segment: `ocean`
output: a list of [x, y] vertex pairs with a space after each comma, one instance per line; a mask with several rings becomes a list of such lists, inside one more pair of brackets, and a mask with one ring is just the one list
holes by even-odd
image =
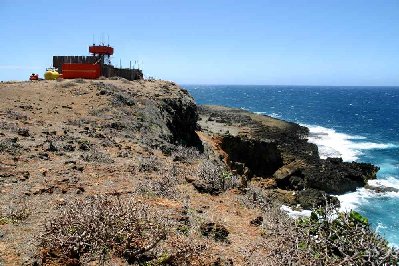
[[[309, 141], [318, 145], [321, 158], [342, 157], [344, 161], [370, 162], [381, 168], [377, 175], [379, 180], [369, 181], [370, 185], [384, 187], [391, 187], [399, 189], [399, 87], [360, 87], [300, 86], [273, 86], [209, 85], [185, 85], [184, 87], [192, 94], [198, 104], [213, 104], [245, 109], [249, 111], [272, 116], [281, 119], [295, 122], [308, 127], [311, 133]], [[378, 193], [364, 188], [360, 188], [355, 192], [338, 196], [341, 202], [341, 210], [355, 210], [368, 217], [371, 224], [375, 230], [387, 239], [391, 245], [399, 247], [399, 192]]]

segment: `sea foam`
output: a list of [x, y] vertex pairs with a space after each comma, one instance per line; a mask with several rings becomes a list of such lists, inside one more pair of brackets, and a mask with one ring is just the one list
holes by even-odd
[[311, 215], [311, 211], [309, 210], [302, 210], [300, 211], [294, 210], [290, 207], [285, 205], [282, 205], [280, 208], [280, 210], [285, 212], [292, 218], [296, 219], [304, 217], [309, 217]]
[[[340, 157], [345, 161], [354, 161], [358, 160], [365, 150], [390, 149], [399, 147], [397, 145], [390, 143], [380, 143], [368, 141], [366, 137], [355, 135], [351, 135], [339, 132], [332, 129], [320, 126], [308, 125], [303, 125], [309, 128], [309, 142], [316, 144], [318, 147], [320, 157], [324, 159], [328, 157]], [[369, 200], [376, 197], [399, 197], [399, 192], [387, 190], [385, 193], [383, 188], [388, 188], [399, 189], [399, 180], [391, 176], [383, 179], [369, 180], [368, 183], [369, 187], [379, 188], [379, 191], [365, 188], [358, 188], [356, 191], [337, 196], [341, 204], [340, 211], [346, 211], [355, 210], [362, 206], [367, 205]], [[394, 167], [390, 164], [382, 166], [385, 168], [388, 167]]]
[[319, 150], [320, 157], [324, 159], [328, 157], [341, 157], [345, 161], [356, 161], [362, 155], [364, 150], [379, 149], [384, 149], [397, 148], [398, 146], [394, 144], [390, 143], [386, 144], [382, 143], [368, 142], [365, 137], [361, 136], [347, 134], [338, 132], [333, 129], [327, 128], [321, 126], [307, 125], [303, 125], [309, 128], [309, 142], [317, 145]]
[[385, 198], [399, 198], [399, 191], [389, 191], [384, 192], [384, 189], [391, 188], [399, 190], [399, 180], [393, 177], [389, 177], [385, 179], [368, 180], [368, 185], [375, 188], [379, 188], [382, 190], [378, 191], [372, 189], [368, 189], [363, 187], [358, 189], [354, 192], [347, 193], [342, 195], [337, 195], [338, 198], [341, 204], [340, 210], [345, 211], [356, 210], [359, 206], [367, 204], [370, 198], [374, 198], [378, 197]]

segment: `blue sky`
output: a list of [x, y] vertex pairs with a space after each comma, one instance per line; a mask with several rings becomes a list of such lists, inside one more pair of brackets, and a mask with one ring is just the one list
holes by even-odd
[[139, 60], [146, 75], [171, 80], [184, 84], [256, 84], [295, 85], [399, 85], [399, 0], [322, 0], [227, 1], [208, 0], [196, 1], [192, 0], [90, 1], [37, 1], [0, 0], [0, 27], [1, 39], [0, 80], [25, 79], [33, 72], [43, 74], [46, 67], [52, 65], [52, 55], [88, 55], [88, 46], [93, 42], [93, 33], [97, 43], [110, 35], [110, 44], [114, 46], [115, 52], [112, 62], [117, 66], [122, 59], [122, 66], [128, 67], [130, 61]]

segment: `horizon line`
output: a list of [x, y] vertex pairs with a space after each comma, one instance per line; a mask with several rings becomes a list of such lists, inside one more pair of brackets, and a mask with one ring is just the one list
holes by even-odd
[[225, 83], [227, 84], [217, 83], [179, 83], [180, 85], [199, 86], [282, 86], [301, 87], [305, 87], [303, 86], [312, 87], [398, 87], [399, 89], [399, 84], [397, 85], [302, 85], [296, 84], [298, 85], [286, 84], [278, 84], [280, 85], [272, 84], [233, 84]]

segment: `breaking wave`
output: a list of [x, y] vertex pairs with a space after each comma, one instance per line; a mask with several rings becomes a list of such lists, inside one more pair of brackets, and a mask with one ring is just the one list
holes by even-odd
[[321, 158], [334, 157], [341, 157], [345, 161], [357, 161], [362, 154], [364, 150], [369, 150], [386, 149], [397, 148], [398, 146], [394, 144], [390, 143], [386, 144], [382, 143], [368, 142], [365, 137], [361, 136], [354, 135], [350, 135], [343, 133], [337, 132], [333, 129], [327, 128], [321, 126], [303, 125], [309, 128], [310, 133], [309, 138], [309, 142], [317, 145], [319, 150], [319, 154]]

